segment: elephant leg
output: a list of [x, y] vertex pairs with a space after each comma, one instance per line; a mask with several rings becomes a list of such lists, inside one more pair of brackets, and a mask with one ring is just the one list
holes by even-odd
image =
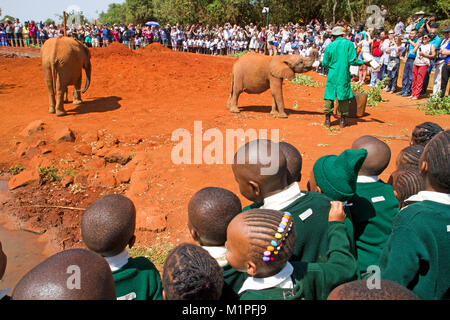
[[237, 108], [238, 100], [239, 96], [241, 92], [233, 90], [233, 92], [230, 96], [228, 104], [227, 104], [230, 111], [234, 113], [239, 113], [240, 111], [238, 107]]
[[282, 90], [282, 79], [278, 79], [272, 82], [271, 83], [271, 89], [272, 95], [276, 102], [276, 104], [278, 108], [278, 117], [281, 118], [286, 118], [288, 117], [284, 109], [284, 102]]
[[64, 103], [68, 103], [69, 102], [68, 97], [68, 90], [66, 87], [66, 90], [64, 92], [64, 97], [63, 101]]
[[44, 68], [44, 75], [46, 82], [48, 91], [49, 99], [49, 113], [55, 113], [55, 104], [56, 106], [55, 94], [52, 70], [49, 66], [45, 67]]
[[62, 80], [58, 74], [56, 84], [56, 115], [58, 116], [62, 116], [66, 114], [66, 113], [64, 109], [64, 105], [63, 100], [64, 102], [64, 96], [67, 91], [67, 86], [63, 86]]
[[82, 104], [81, 93], [81, 75], [80, 78], [75, 82], [73, 94], [73, 103], [74, 105], [78, 105]]
[[270, 113], [270, 114], [274, 116], [278, 116], [279, 114], [277, 110], [277, 106], [276, 101], [274, 95], [272, 95], [272, 109]]

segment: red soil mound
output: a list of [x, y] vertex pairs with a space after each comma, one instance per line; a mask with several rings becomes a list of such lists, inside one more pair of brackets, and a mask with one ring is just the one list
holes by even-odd
[[164, 46], [159, 43], [152, 43], [143, 48], [137, 50], [137, 52], [141, 53], [141, 52], [146, 54], [147, 53], [164, 52], [168, 52], [172, 51], [172, 50]]
[[90, 48], [91, 55], [92, 57], [101, 58], [106, 58], [112, 55], [120, 56], [122, 57], [126, 57], [134, 55], [134, 51], [130, 49], [124, 45], [118, 42], [115, 42], [111, 44], [106, 48], [100, 48], [96, 47], [94, 48]]

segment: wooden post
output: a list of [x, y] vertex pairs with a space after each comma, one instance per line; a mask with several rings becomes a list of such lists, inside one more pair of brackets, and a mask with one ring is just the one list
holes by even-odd
[[67, 33], [66, 20], [66, 13], [64, 10], [63, 15], [63, 24], [64, 32], [64, 36], [68, 36], [65, 34]]

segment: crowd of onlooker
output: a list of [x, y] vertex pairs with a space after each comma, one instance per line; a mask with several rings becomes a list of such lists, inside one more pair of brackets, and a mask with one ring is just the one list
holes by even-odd
[[[354, 42], [359, 59], [363, 59], [363, 53], [369, 53], [380, 66], [377, 70], [365, 65], [351, 68], [353, 80], [363, 83], [368, 79], [369, 86], [374, 86], [385, 77], [390, 78], [384, 90], [417, 99], [425, 94], [430, 80], [430, 74], [434, 69], [433, 94], [440, 92], [444, 97], [449, 73], [449, 26], [438, 26], [435, 14], [421, 11], [416, 13], [405, 22], [399, 17], [394, 28], [389, 30], [368, 27], [363, 24], [352, 26], [343, 20], [333, 24], [314, 19], [306, 25], [291, 22], [283, 25], [275, 25], [261, 26], [251, 23], [243, 27], [227, 23], [222, 26], [215, 26], [196, 24], [183, 26], [179, 23], [160, 26], [155, 23], [151, 25], [97, 24], [87, 24], [68, 27], [66, 34], [80, 40], [89, 47], [105, 47], [114, 42], [122, 43], [132, 49], [137, 49], [156, 42], [177, 51], [216, 55], [230, 55], [246, 51], [252, 51], [271, 55], [298, 54], [306, 57], [313, 48], [317, 49], [321, 58], [327, 46], [332, 42], [331, 29], [338, 25], [344, 28], [348, 40]], [[22, 23], [17, 19], [14, 23], [10, 21], [0, 25], [0, 46], [21, 46], [40, 45], [48, 39], [64, 34], [63, 26], [31, 22]], [[397, 84], [401, 58], [406, 59], [402, 82], [402, 90], [398, 92]], [[326, 68], [319, 67], [315, 70], [326, 76]], [[443, 29], [444, 36], [438, 34], [439, 27]]]

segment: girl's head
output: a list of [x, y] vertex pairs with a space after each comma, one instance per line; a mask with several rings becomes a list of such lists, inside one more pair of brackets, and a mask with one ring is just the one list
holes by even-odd
[[230, 265], [237, 271], [247, 273], [253, 277], [259, 278], [271, 276], [277, 273], [284, 267], [291, 256], [295, 245], [296, 236], [292, 218], [288, 212], [282, 212], [274, 210], [262, 209], [252, 209], [238, 215], [232, 220], [227, 229], [226, 258]]
[[438, 125], [438, 124], [431, 122], [424, 122], [424, 123], [417, 125], [414, 129], [412, 133], [411, 142], [410, 140], [410, 145], [421, 145], [425, 146], [435, 135], [443, 131], [443, 128]]
[[199, 246], [185, 243], [179, 245], [170, 252], [165, 261], [164, 265], [162, 278], [163, 296], [164, 300], [218, 300], [221, 296], [224, 282], [221, 268], [217, 262], [206, 250]]
[[404, 202], [405, 200], [421, 191], [425, 190], [425, 183], [418, 169], [409, 167], [411, 168], [406, 168], [397, 170], [393, 172], [389, 178], [388, 183], [393, 186], [394, 193], [396, 197], [399, 202], [399, 208], [403, 208], [406, 204]]
[[419, 169], [425, 180], [425, 188], [429, 191], [435, 191], [445, 193], [450, 193], [450, 165], [449, 167], [450, 159], [450, 130], [446, 130], [436, 135], [426, 146], [419, 162]]
[[418, 168], [420, 158], [424, 150], [424, 146], [422, 145], [411, 145], [401, 150], [397, 157], [396, 162], [397, 169], [405, 168], [409, 167]]

